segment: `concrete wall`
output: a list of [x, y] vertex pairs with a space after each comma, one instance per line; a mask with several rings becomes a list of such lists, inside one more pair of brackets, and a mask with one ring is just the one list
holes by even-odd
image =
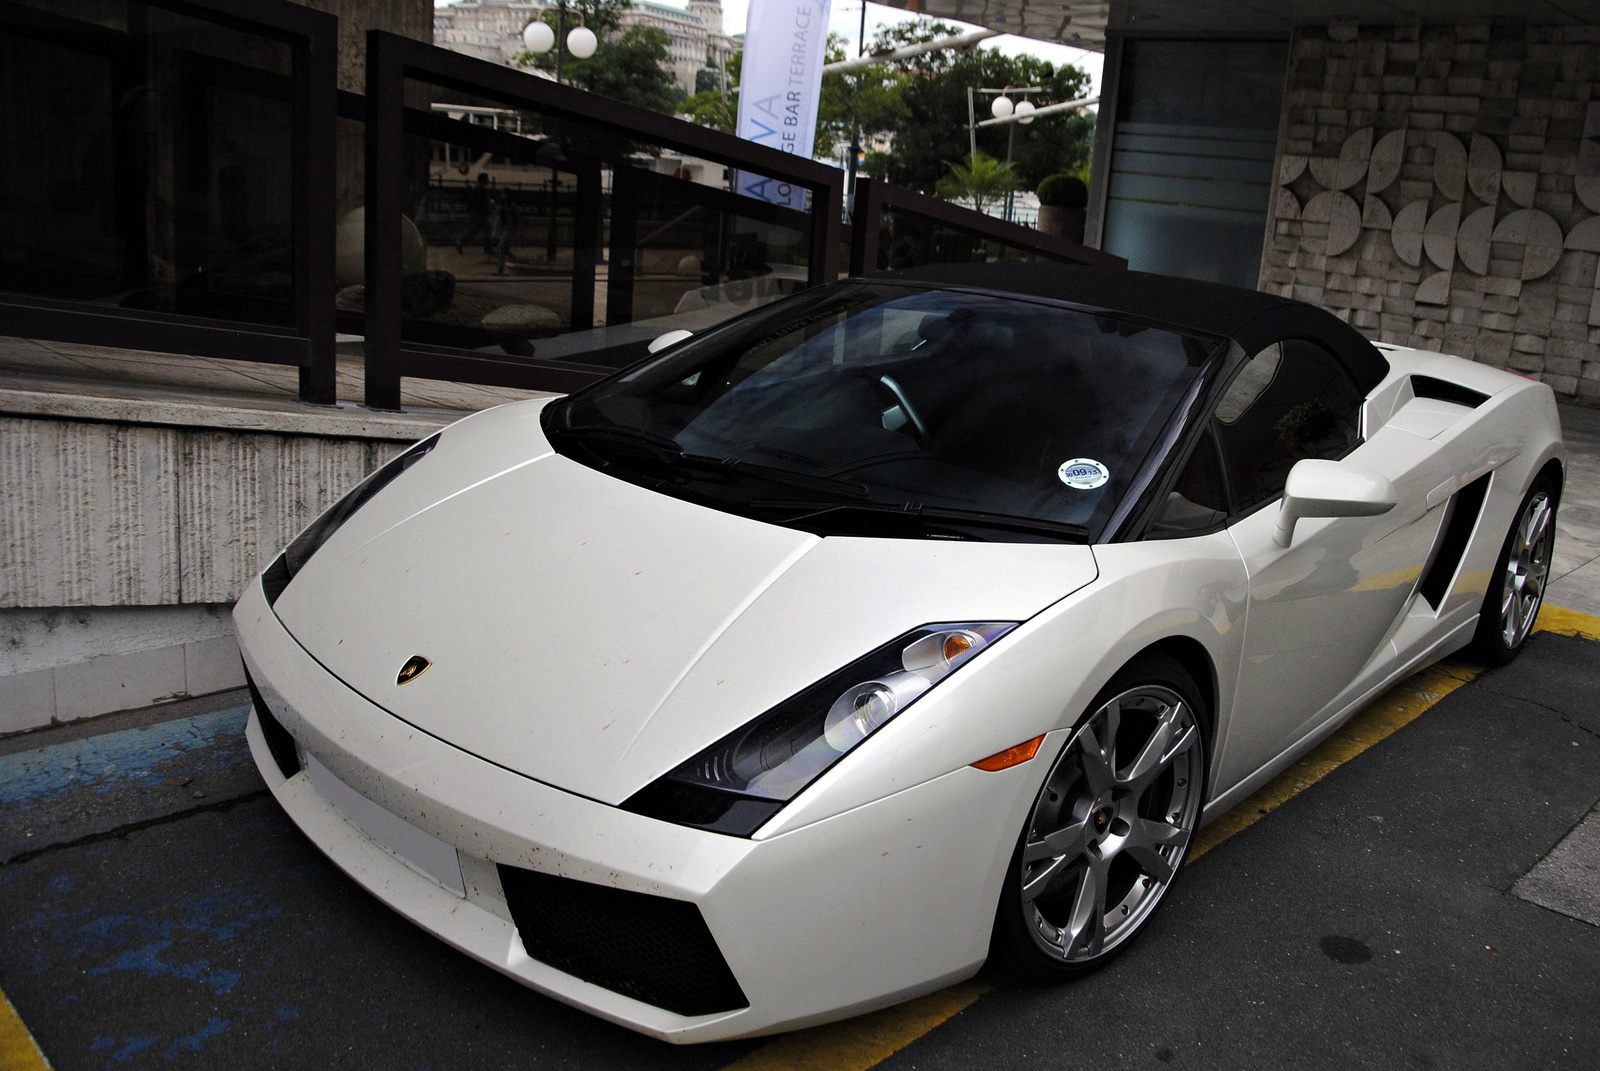
[[1600, 27], [1362, 26], [1302, 27], [1293, 40], [1278, 158], [1277, 188], [1267, 230], [1260, 287], [1322, 305], [1378, 340], [1458, 354], [1541, 378], [1565, 398], [1600, 404], [1600, 301], [1596, 295], [1596, 263], [1600, 253]]
[[381, 29], [429, 43], [433, 40], [434, 7], [429, 0], [295, 0], [305, 6], [335, 15], [339, 20], [338, 84], [340, 89], [358, 93], [365, 93], [366, 32], [370, 29]]
[[16, 411], [38, 400], [22, 391], [0, 391], [0, 549], [0, 734], [243, 685], [228, 609], [241, 590], [300, 529], [368, 473], [442, 421], [330, 413], [316, 421], [337, 435], [299, 433], [307, 416], [209, 406], [202, 410], [205, 427], [194, 424], [197, 407], [74, 398], [72, 420]]

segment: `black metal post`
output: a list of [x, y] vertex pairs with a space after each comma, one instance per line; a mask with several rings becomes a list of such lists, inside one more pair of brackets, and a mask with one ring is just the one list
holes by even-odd
[[808, 287], [835, 281], [838, 277], [839, 247], [842, 235], [843, 187], [836, 180], [813, 189], [811, 199], [811, 246], [808, 264]]
[[565, 47], [565, 23], [566, 5], [565, 0], [559, 0], [558, 5], [558, 22], [555, 45], [556, 57], [555, 79], [558, 85], [562, 83], [562, 58]]
[[299, 369], [299, 396], [303, 401], [330, 406], [337, 403], [335, 250], [336, 213], [334, 145], [337, 133], [337, 20], [327, 16], [325, 32], [313, 36], [294, 52], [294, 183], [291, 206], [295, 225], [294, 250], [295, 284], [294, 300], [297, 332], [307, 339], [308, 363]]
[[365, 405], [372, 409], [400, 411], [402, 283], [400, 218], [402, 214], [404, 150], [403, 107], [404, 65], [381, 31], [370, 30], [367, 37], [365, 172]]
[[633, 317], [634, 292], [638, 236], [638, 202], [642, 194], [632, 168], [625, 165], [613, 165], [606, 305], [607, 326], [631, 322]]

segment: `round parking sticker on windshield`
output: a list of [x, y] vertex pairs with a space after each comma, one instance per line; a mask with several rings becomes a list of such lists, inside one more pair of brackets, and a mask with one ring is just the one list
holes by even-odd
[[1065, 462], [1058, 468], [1058, 478], [1068, 487], [1079, 490], [1088, 490], [1098, 488], [1107, 482], [1110, 474], [1106, 466], [1097, 460], [1086, 458], [1075, 458]]

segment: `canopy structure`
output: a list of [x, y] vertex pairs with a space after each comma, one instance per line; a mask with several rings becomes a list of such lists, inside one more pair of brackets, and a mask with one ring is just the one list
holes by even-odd
[[1107, 33], [1188, 37], [1287, 36], [1295, 25], [1342, 20], [1386, 24], [1406, 22], [1449, 24], [1465, 22], [1504, 21], [1548, 25], [1600, 24], [1600, 0], [1318, 0], [1144, 0], [885, 0], [888, 5], [941, 18], [953, 19], [1008, 33], [1103, 52]]

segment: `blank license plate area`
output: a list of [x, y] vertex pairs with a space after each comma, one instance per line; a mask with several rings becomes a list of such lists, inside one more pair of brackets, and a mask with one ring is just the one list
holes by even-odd
[[346, 819], [380, 846], [413, 869], [458, 896], [465, 896], [464, 883], [456, 850], [450, 845], [388, 811], [360, 794], [341, 780], [312, 755], [306, 754], [307, 776], [315, 790]]

